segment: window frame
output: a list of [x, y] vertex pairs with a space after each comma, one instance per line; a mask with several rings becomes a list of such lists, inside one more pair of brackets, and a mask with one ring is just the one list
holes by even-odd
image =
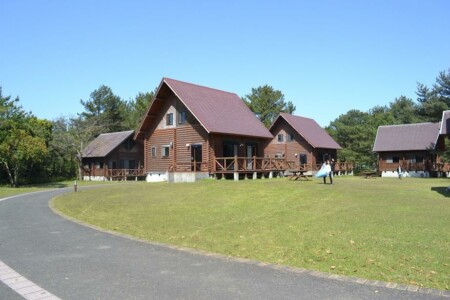
[[178, 114], [178, 124], [186, 124], [187, 122], [186, 115], [186, 111], [180, 111]]
[[385, 163], [391, 164], [395, 164], [393, 163], [398, 164], [400, 161], [400, 157], [398, 156], [391, 156], [387, 157], [385, 161], [387, 162]]
[[284, 143], [284, 134], [281, 133], [277, 135], [277, 139], [278, 143]]
[[166, 158], [170, 157], [170, 145], [162, 145], [161, 148], [161, 156], [162, 158]]
[[173, 126], [173, 113], [167, 113], [166, 116], [166, 125], [169, 126]]

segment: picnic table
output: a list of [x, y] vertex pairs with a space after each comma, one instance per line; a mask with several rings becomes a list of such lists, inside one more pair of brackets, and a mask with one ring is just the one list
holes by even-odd
[[363, 174], [361, 175], [365, 176], [363, 177], [367, 179], [370, 178], [374, 178], [375, 175], [376, 177], [377, 172], [375, 171], [365, 171], [361, 173]]
[[309, 180], [307, 176], [303, 173], [305, 173], [305, 170], [287, 170], [291, 173], [293, 173], [289, 176], [289, 180], [302, 180], [307, 181]]

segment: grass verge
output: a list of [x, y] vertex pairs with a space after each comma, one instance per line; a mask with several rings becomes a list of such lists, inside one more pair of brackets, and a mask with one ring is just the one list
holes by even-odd
[[193, 184], [141, 183], [126, 184], [68, 194], [56, 198], [53, 202], [55, 208], [65, 214], [84, 222], [144, 239], [199, 249], [233, 256], [357, 277], [449, 290], [450, 238], [450, 199], [444, 190], [450, 183], [447, 179], [364, 179], [353, 177], [335, 177], [335, 185], [322, 185], [319, 180], [303, 182], [294, 182], [283, 179], [234, 181], [219, 181], [207, 180]]
[[[75, 182], [74, 181], [67, 181], [55, 182], [43, 184], [30, 185], [17, 187], [18, 188], [13, 188], [9, 186], [4, 185], [0, 185], [0, 199], [12, 196], [28, 193], [47, 190], [52, 189], [60, 188], [73, 187]], [[77, 181], [77, 185], [81, 187], [82, 186], [92, 185], [97, 184], [108, 184], [109, 182], [82, 181], [81, 181]]]

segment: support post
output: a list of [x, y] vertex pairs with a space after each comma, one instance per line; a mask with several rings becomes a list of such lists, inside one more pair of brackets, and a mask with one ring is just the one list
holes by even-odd
[[234, 180], [237, 181], [239, 180], [239, 173], [238, 172], [234, 172]]

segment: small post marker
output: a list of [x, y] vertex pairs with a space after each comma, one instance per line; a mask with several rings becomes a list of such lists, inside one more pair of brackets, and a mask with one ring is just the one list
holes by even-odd
[[74, 191], [76, 194], [77, 190], [77, 182], [75, 179], [74, 186]]

